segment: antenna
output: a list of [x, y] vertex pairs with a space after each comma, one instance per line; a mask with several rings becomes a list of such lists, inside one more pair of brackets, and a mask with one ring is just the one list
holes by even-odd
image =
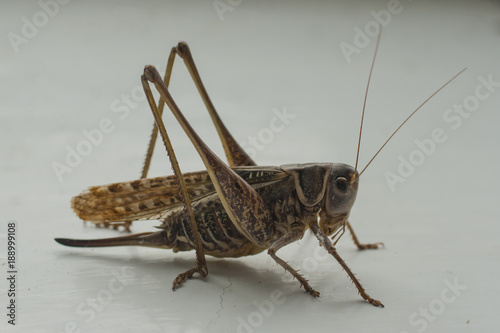
[[467, 69], [468, 68], [464, 68], [444, 84], [438, 89], [421, 104], [407, 117], [391, 135], [371, 159], [368, 163], [360, 173], [360, 177], [361, 175], [371, 163], [380, 152], [392, 138], [407, 121], [425, 104], [433, 97], [445, 87], [455, 79]]
[[354, 175], [356, 174], [358, 163], [360, 147], [362, 132], [364, 118], [367, 99], [368, 92], [372, 75], [373, 70], [375, 61], [379, 46], [382, 31], [382, 27], [379, 23], [379, 33], [377, 37], [376, 46], [370, 70], [366, 89], [363, 106], [360, 126], [359, 137], [358, 141], [356, 158]]

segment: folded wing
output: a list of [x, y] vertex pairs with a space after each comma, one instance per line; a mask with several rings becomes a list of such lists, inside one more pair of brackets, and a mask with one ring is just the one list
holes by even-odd
[[[130, 221], [156, 219], [164, 219], [183, 205], [178, 185], [174, 176], [163, 177], [151, 178], [91, 187], [72, 199], [72, 207], [76, 214], [83, 220], [95, 223]], [[268, 167], [246, 166], [233, 168], [243, 179], [256, 188], [267, 186], [289, 176], [278, 167]], [[207, 171], [198, 171], [200, 172], [184, 173], [184, 178], [190, 198], [193, 202], [216, 192]]]

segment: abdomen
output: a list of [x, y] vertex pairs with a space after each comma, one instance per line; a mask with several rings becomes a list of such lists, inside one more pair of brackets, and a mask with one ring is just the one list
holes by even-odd
[[[205, 198], [196, 201], [193, 205], [198, 231], [206, 254], [216, 257], [238, 257], [256, 254], [261, 252], [266, 249], [258, 247], [248, 240], [244, 235], [240, 233], [227, 214], [216, 194], [213, 194]], [[163, 229], [168, 242], [167, 247], [172, 248], [174, 252], [183, 251], [189, 251], [194, 249], [194, 239], [186, 209], [179, 209], [179, 211], [174, 213], [163, 221], [163, 224], [159, 228]]]

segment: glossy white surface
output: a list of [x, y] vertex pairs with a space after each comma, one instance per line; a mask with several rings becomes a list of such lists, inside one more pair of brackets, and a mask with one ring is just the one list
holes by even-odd
[[[351, 220], [362, 242], [385, 241], [385, 250], [357, 252], [347, 233], [339, 243], [338, 250], [372, 296], [381, 300], [387, 307], [379, 309], [362, 302], [355, 288], [333, 258], [326, 257], [311, 233], [277, 253], [309, 278], [312, 285], [321, 292], [321, 298], [313, 299], [265, 254], [239, 259], [208, 259], [210, 277], [189, 281], [175, 293], [170, 290], [172, 280], [194, 263], [194, 253], [175, 254], [170, 251], [136, 248], [72, 249], [55, 244], [53, 237], [108, 238], [118, 233], [83, 225], [70, 209], [70, 198], [89, 186], [138, 178], [153, 118], [139, 92], [143, 66], [151, 63], [164, 70], [169, 49], [179, 40], [188, 41], [208, 91], [226, 124], [238, 140], [251, 149], [250, 136], [261, 137], [255, 159], [262, 165], [311, 162], [354, 162], [359, 120], [374, 44], [359, 49], [348, 64], [340, 48], [341, 42], [353, 44], [356, 26], [361, 29], [375, 21], [370, 11], [387, 10], [387, 1], [341, 2], [221, 1], [232, 8], [219, 17], [212, 1], [198, 2], [72, 2], [60, 6], [54, 15], [15, 50], [8, 33], [21, 35], [25, 21], [44, 23], [39, 3], [1, 3], [0, 78], [0, 213], [0, 252], [1, 272], [0, 309], [7, 306], [5, 234], [8, 220], [18, 222], [18, 314], [16, 327], [7, 324], [3, 309], [0, 322], [2, 332], [222, 332], [356, 331], [387, 332], [490, 331], [496, 326], [499, 309], [499, 252], [498, 160], [500, 87], [478, 88], [480, 76], [500, 83], [500, 6], [498, 1], [402, 1], [384, 30], [368, 100], [360, 163], [363, 167], [386, 138], [413, 109], [462, 68], [469, 67], [465, 73], [428, 103], [397, 135], [363, 175]], [[195, 128], [220, 157], [224, 155], [215, 132], [182, 62], [177, 60], [172, 83], [172, 93]], [[95, 130], [106, 117], [113, 127], [81, 162], [59, 181], [51, 165], [54, 161], [65, 163], [67, 148], [75, 149], [85, 138], [83, 131]], [[165, 119], [184, 172], [201, 169], [203, 164], [171, 116]], [[392, 192], [384, 174], [397, 171], [400, 156], [406, 159], [424, 156], [423, 162]], [[449, 123], [443, 118], [453, 105], [472, 101], [475, 93], [481, 94], [476, 111]], [[447, 138], [429, 156], [418, 153], [415, 141], [427, 139], [439, 127]], [[172, 174], [165, 152], [158, 148], [150, 176]], [[277, 111], [295, 115], [267, 137]], [[156, 222], [134, 223], [133, 232], [151, 231]], [[450, 288], [456, 281], [463, 289]]]

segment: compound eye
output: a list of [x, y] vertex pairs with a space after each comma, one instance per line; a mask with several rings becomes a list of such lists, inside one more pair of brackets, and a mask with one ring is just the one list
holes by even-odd
[[338, 177], [335, 181], [335, 185], [338, 190], [342, 193], [346, 193], [348, 189], [348, 182], [346, 178], [342, 177]]

